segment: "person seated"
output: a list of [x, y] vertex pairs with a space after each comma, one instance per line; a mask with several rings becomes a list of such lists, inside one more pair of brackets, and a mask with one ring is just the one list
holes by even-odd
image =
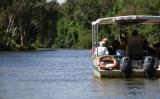
[[116, 38], [112, 41], [112, 42], [110, 46], [108, 48], [109, 52], [111, 55], [115, 55], [116, 54], [116, 50], [119, 48], [120, 44], [119, 40]]
[[98, 44], [100, 45], [96, 48], [95, 47], [94, 55], [97, 56], [109, 55], [108, 48], [107, 50], [106, 43], [102, 41]]
[[160, 41], [158, 42], [153, 45], [155, 47], [156, 53], [155, 51], [155, 56], [159, 58], [160, 60]]
[[106, 44], [106, 48], [108, 44], [108, 38], [103, 38], [102, 41], [103, 42]]
[[126, 49], [126, 47], [122, 42], [119, 47], [116, 51], [116, 55], [119, 56], [123, 56], [121, 57], [126, 56], [125, 47]]

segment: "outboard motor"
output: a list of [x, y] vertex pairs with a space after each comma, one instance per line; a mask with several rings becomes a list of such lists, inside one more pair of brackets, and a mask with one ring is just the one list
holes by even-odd
[[156, 70], [158, 67], [156, 59], [155, 59], [151, 56], [147, 56], [144, 60], [143, 67], [145, 75], [147, 78], [153, 78], [155, 76]]
[[129, 78], [131, 71], [132, 71], [131, 62], [129, 58], [130, 57], [123, 57], [120, 62], [120, 67], [123, 78]]

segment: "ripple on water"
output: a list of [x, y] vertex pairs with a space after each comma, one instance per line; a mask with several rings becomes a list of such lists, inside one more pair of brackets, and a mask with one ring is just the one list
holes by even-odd
[[121, 79], [97, 79], [93, 77], [92, 66], [90, 54], [90, 50], [56, 50], [54, 51], [50, 51], [28, 52], [0, 52], [0, 99], [159, 99], [160, 95], [160, 79], [153, 80], [141, 79], [131, 79], [127, 80]]

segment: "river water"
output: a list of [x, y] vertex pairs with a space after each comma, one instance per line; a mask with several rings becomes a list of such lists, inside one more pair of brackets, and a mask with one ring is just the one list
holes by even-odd
[[93, 77], [93, 72], [91, 59], [89, 50], [64, 50], [61, 49], [57, 50], [44, 51], [30, 52], [0, 52], [0, 99], [160, 99], [160, 79], [149, 80], [147, 79], [130, 79], [126, 80], [122, 79], [98, 79]]

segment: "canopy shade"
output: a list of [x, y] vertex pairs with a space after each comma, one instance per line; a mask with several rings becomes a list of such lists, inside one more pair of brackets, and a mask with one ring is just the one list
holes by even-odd
[[143, 24], [160, 24], [160, 16], [156, 16], [146, 15], [131, 15], [127, 16], [123, 16], [109, 17], [97, 19], [96, 21], [92, 22], [92, 25], [101, 24], [124, 24], [122, 25], [133, 23], [134, 24], [138, 23]]

